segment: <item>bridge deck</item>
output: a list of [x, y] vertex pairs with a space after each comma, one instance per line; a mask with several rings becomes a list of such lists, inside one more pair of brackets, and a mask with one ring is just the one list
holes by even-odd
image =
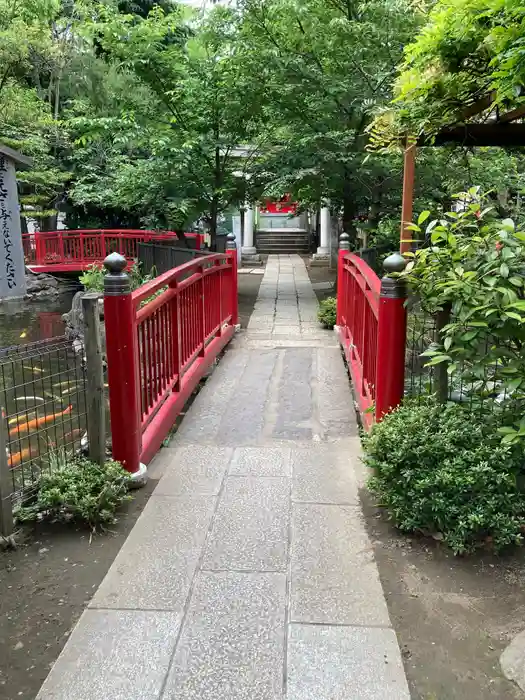
[[364, 526], [358, 492], [364, 478], [351, 392], [335, 334], [321, 331], [316, 321], [316, 300], [301, 258], [282, 256], [269, 259], [248, 331], [239, 335], [190, 409], [172, 443], [156, 457], [155, 469], [165, 472], [147, 506], [75, 630], [38, 696], [39, 700], [343, 700], [410, 700], [395, 633], [392, 629], [370, 543]]

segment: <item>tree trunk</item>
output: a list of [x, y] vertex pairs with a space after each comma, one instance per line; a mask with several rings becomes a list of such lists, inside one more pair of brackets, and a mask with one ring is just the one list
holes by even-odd
[[381, 207], [382, 189], [382, 181], [381, 179], [373, 189], [372, 200], [370, 206], [368, 220], [369, 225], [371, 229], [376, 229], [379, 223]]
[[[216, 145], [215, 152], [215, 157], [214, 180], [215, 188], [210, 207], [210, 247], [212, 251], [216, 251], [216, 242], [219, 207], [219, 192], [222, 184], [221, 161], [220, 147]], [[218, 129], [217, 128], [215, 135], [217, 142], [219, 137]]]
[[218, 201], [218, 196], [214, 195], [211, 202], [210, 211], [209, 223], [210, 245], [210, 249], [215, 252], [216, 249], [216, 242], [219, 204]]
[[[448, 362], [443, 362], [434, 366], [434, 382], [436, 397], [439, 404], [444, 404], [448, 401], [449, 377], [447, 370], [448, 366]], [[443, 328], [450, 322], [451, 310], [451, 303], [444, 305], [443, 309], [437, 312], [435, 322], [435, 342], [441, 345], [443, 344]]]

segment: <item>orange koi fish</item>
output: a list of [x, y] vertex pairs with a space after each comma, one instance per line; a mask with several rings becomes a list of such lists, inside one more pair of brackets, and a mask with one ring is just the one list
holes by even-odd
[[11, 469], [17, 466], [22, 463], [25, 459], [38, 456], [38, 450], [33, 447], [28, 447], [8, 457], [9, 465]]
[[72, 412], [73, 407], [70, 404], [64, 411], [53, 414], [46, 415], [40, 418], [36, 418], [28, 422], [19, 425], [9, 431], [9, 435], [17, 435], [20, 433], [28, 432], [54, 421], [59, 417], [67, 415]]

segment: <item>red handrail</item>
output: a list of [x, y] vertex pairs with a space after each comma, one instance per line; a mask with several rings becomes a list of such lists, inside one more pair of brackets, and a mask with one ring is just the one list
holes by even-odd
[[341, 251], [339, 261], [337, 305], [339, 334], [345, 353], [352, 378], [358, 404], [366, 427], [370, 426], [373, 421], [372, 409], [375, 399], [377, 344], [377, 332], [381, 281], [373, 270], [357, 255]]
[[[149, 242], [177, 238], [177, 234], [171, 231], [161, 232], [150, 230], [126, 229], [94, 229], [90, 230], [64, 230], [21, 234], [26, 265], [30, 266], [36, 271], [64, 271], [83, 270], [93, 264], [101, 263], [107, 254], [116, 251], [129, 258], [137, 258], [138, 242]], [[202, 249], [204, 236], [199, 233], [186, 233], [186, 237], [197, 238], [197, 247]]]
[[373, 270], [359, 257], [344, 250], [340, 250], [338, 262], [337, 323], [339, 338], [344, 350], [363, 423], [367, 429], [401, 402], [404, 386], [404, 361], [406, 341], [406, 316], [404, 287], [391, 278], [385, 277], [382, 282]]
[[130, 293], [105, 296], [105, 319], [113, 456], [134, 473], [141, 462], [148, 463], [159, 448], [185, 403], [206, 370], [233, 335], [238, 319], [237, 296], [237, 251], [197, 258], [167, 272]]

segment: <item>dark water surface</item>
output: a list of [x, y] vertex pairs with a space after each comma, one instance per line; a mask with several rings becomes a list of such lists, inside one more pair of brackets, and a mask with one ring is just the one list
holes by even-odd
[[64, 453], [74, 453], [79, 447], [86, 426], [85, 413], [85, 374], [81, 355], [75, 354], [71, 343], [63, 338], [65, 327], [62, 314], [70, 310], [76, 288], [55, 298], [35, 301], [21, 300], [0, 303], [0, 403], [7, 444], [8, 465], [11, 473], [14, 499], [20, 498], [31, 489], [40, 471], [50, 469]]
[[23, 344], [54, 337], [64, 334], [64, 325], [61, 316], [70, 310], [73, 296], [78, 289], [73, 289], [53, 299], [39, 300], [17, 300], [0, 302], [0, 348]]

